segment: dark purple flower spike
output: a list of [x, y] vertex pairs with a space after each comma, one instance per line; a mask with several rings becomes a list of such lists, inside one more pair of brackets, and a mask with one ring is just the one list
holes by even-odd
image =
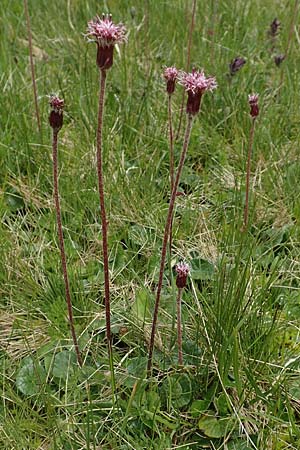
[[233, 59], [229, 65], [229, 67], [230, 75], [233, 76], [245, 65], [246, 61], [243, 57], [237, 57]]

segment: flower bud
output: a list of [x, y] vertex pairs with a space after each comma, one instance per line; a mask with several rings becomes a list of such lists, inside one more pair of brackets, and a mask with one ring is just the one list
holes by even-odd
[[186, 287], [188, 272], [189, 274], [189, 268], [188, 264], [182, 262], [177, 264], [175, 269], [177, 273], [176, 281], [176, 285], [178, 288], [182, 288]]
[[49, 117], [49, 123], [50, 125], [53, 129], [54, 130], [58, 132], [62, 127], [63, 123], [63, 116], [64, 100], [55, 95], [51, 95], [49, 103], [50, 103], [51, 111]]
[[250, 107], [250, 113], [251, 117], [255, 119], [259, 114], [258, 100], [259, 96], [258, 94], [253, 94], [248, 96], [248, 100]]

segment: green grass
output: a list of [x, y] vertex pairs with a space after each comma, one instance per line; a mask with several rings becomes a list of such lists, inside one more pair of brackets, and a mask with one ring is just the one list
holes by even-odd
[[[176, 294], [166, 266], [155, 351], [153, 379], [146, 379], [147, 346], [149, 342], [163, 231], [168, 207], [169, 186], [167, 106], [164, 82], [161, 75], [164, 64], [185, 68], [190, 0], [130, 2], [117, 0], [98, 1], [29, 1], [43, 134], [40, 138], [36, 125], [22, 1], [1, 0], [0, 8], [0, 90], [0, 215], [0, 356], [1, 360], [0, 449], [54, 449], [154, 449], [295, 450], [300, 447], [299, 416], [300, 389], [299, 330], [300, 307], [299, 250], [300, 193], [299, 134], [300, 113], [298, 24], [287, 60], [277, 69], [268, 50], [267, 28], [276, 16], [282, 25], [277, 41], [278, 53], [285, 53], [294, 3], [271, 0], [199, 2], [190, 61], [218, 79], [218, 90], [204, 97], [202, 110], [195, 122], [180, 188], [187, 195], [178, 197], [174, 225], [172, 265], [184, 258], [193, 269], [183, 296], [183, 335], [184, 369], [177, 366], [175, 301]], [[101, 12], [111, 12], [117, 22], [122, 21], [129, 31], [128, 44], [115, 53], [115, 64], [108, 74], [104, 127], [104, 166], [106, 203], [109, 220], [109, 250], [112, 298], [112, 323], [118, 404], [113, 404], [106, 344], [100, 221], [95, 162], [95, 141], [98, 93], [96, 47], [83, 39], [87, 21]], [[51, 131], [48, 122], [48, 93], [57, 92], [66, 102], [65, 124], [59, 136], [60, 189], [65, 241], [77, 333], [84, 361], [82, 370], [78, 369], [68, 325], [52, 195]], [[251, 123], [247, 95], [258, 91], [261, 113], [257, 120], [252, 167], [254, 194], [251, 199], [249, 232], [241, 233], [244, 198], [247, 145]], [[248, 63], [228, 82], [228, 63], [236, 56], [244, 56]], [[182, 92], [178, 86], [174, 98], [175, 121], [177, 125]], [[181, 146], [180, 141], [174, 149], [178, 163]], [[284, 84], [279, 90], [281, 70]]]

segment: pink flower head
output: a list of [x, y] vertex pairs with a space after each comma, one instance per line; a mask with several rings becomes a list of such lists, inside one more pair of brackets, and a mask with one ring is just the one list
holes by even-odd
[[49, 102], [51, 109], [51, 111], [49, 117], [49, 121], [50, 125], [55, 131], [59, 131], [62, 127], [63, 123], [63, 118], [64, 100], [59, 98], [57, 95], [50, 95], [50, 99]]
[[102, 70], [107, 70], [112, 66], [113, 62], [113, 51], [115, 44], [126, 42], [126, 29], [122, 23], [114, 24], [112, 21], [112, 16], [107, 14], [108, 15], [102, 14], [102, 18], [96, 16], [95, 20], [88, 21], [88, 26], [86, 36], [88, 40], [96, 42], [98, 47], [97, 60], [98, 67]]
[[167, 92], [169, 95], [173, 93], [175, 89], [175, 85], [178, 74], [178, 69], [177, 71], [176, 67], [166, 67], [164, 71], [163, 75], [167, 83]]
[[186, 286], [187, 278], [188, 275], [190, 270], [188, 264], [182, 262], [177, 264], [175, 269], [177, 273], [176, 284], [177, 287], [179, 288], [183, 288]]
[[199, 71], [193, 69], [191, 73], [181, 72], [178, 77], [179, 83], [184, 87], [188, 94], [188, 98], [186, 110], [187, 113], [193, 115], [197, 114], [199, 112], [201, 100], [202, 96], [205, 91], [211, 91], [217, 87], [216, 79], [213, 77], [206, 77], [203, 70]]
[[252, 94], [248, 96], [248, 100], [250, 107], [250, 115], [255, 119], [259, 114], [258, 100], [259, 96], [258, 94]]

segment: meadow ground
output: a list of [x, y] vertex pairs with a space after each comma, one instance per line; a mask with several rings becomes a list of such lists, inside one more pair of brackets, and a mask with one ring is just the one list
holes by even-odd
[[[42, 133], [38, 133], [33, 99], [23, 1], [0, 0], [0, 84], [1, 88], [0, 117], [0, 211], [1, 215], [0, 242], [0, 355], [1, 361], [0, 448], [10, 450], [99, 449], [179, 449], [276, 450], [300, 448], [300, 377], [299, 340], [300, 310], [299, 243], [300, 200], [299, 130], [300, 120], [299, 69], [300, 27], [294, 0], [233, 0], [198, 2], [190, 63], [217, 78], [218, 89], [204, 96], [201, 111], [195, 121], [181, 182], [174, 220], [172, 255], [166, 266], [154, 353], [152, 378], [146, 376], [147, 355], [163, 235], [169, 199], [169, 151], [165, 83], [162, 77], [163, 67], [171, 65], [185, 69], [192, 0], [87, 1], [83, 0], [29, 0]], [[103, 12], [111, 12], [116, 22], [124, 22], [128, 31], [128, 43], [115, 50], [115, 63], [108, 73], [104, 125], [104, 174], [108, 227], [113, 345], [116, 391], [113, 396], [106, 345], [101, 233], [95, 159], [95, 143], [99, 84], [95, 45], [83, 39], [88, 20]], [[65, 101], [64, 125], [59, 136], [59, 177], [63, 225], [76, 329], [84, 363], [79, 369], [70, 336], [61, 268], [53, 196], [51, 141], [48, 96], [56, 91]], [[247, 148], [251, 123], [247, 94], [259, 93], [260, 114], [256, 121], [251, 174], [252, 190], [248, 231], [242, 232]], [[183, 296], [183, 368], [177, 365], [175, 263], [186, 260], [192, 269]], [[173, 100], [175, 130], [178, 123], [183, 88], [177, 86]], [[247, 63], [231, 77], [228, 65], [235, 57], [244, 57]], [[275, 17], [281, 21], [279, 32], [272, 41], [268, 31]], [[284, 53], [289, 46], [287, 57], [278, 68], [273, 57]], [[175, 144], [175, 160], [178, 165], [182, 136]], [[287, 44], [293, 19], [291, 46]]]

